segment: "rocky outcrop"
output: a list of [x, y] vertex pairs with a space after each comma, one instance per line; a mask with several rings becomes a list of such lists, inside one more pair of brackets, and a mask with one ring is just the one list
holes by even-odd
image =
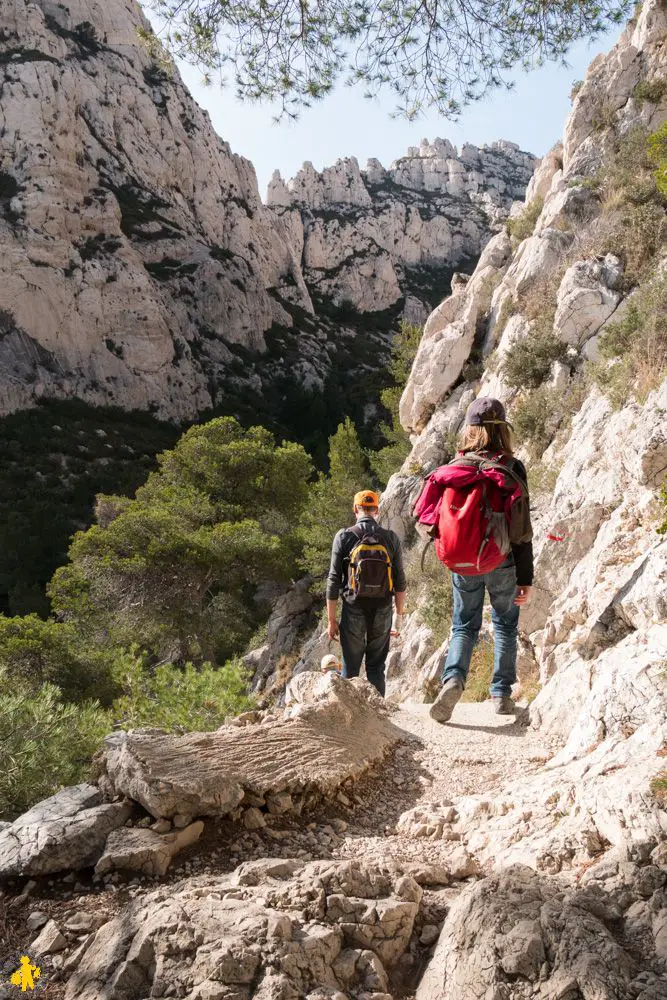
[[[77, 397], [93, 404], [149, 409], [168, 419], [187, 420], [216, 404], [234, 413], [266, 387], [278, 387], [279, 394], [321, 390], [332, 368], [345, 367], [360, 311], [376, 314], [384, 336], [371, 347], [384, 364], [389, 333], [400, 314], [435, 304], [447, 290], [452, 266], [475, 258], [513, 199], [522, 195], [533, 159], [505, 143], [484, 151], [465, 146], [459, 158], [447, 142], [424, 146], [386, 173], [379, 167], [364, 179], [350, 161], [330, 169], [312, 206], [319, 215], [306, 236], [292, 206], [284, 213], [276, 182], [272, 186], [273, 211], [262, 205], [253, 168], [214, 133], [208, 117], [192, 100], [136, 3], [112, 0], [102, 8], [81, 0], [60, 4], [22, 1], [5, 5], [0, 42], [3, 141], [0, 160], [0, 415], [34, 404], [41, 399]], [[278, 402], [255, 418], [280, 420]], [[297, 186], [306, 198], [312, 171], [305, 170]], [[414, 267], [411, 282], [396, 270], [399, 260]], [[377, 182], [378, 211], [367, 186]], [[360, 209], [368, 213], [366, 222], [349, 218]]]
[[667, 978], [664, 974], [665, 945], [664, 930], [667, 913], [664, 869], [621, 869], [617, 862], [595, 877], [593, 868], [578, 887], [565, 887], [522, 866], [514, 866], [467, 889], [453, 905], [435, 953], [417, 992], [417, 1000], [477, 1000], [481, 997], [557, 1000], [578, 996], [591, 1000], [598, 997], [633, 997], [656, 1000], [666, 994]]
[[363, 171], [354, 157], [340, 161], [319, 173], [309, 163], [287, 184], [277, 171], [269, 185], [268, 204], [286, 224], [296, 257], [302, 260], [304, 277], [314, 299], [325, 297], [334, 303], [364, 313], [389, 309], [403, 301], [406, 319], [421, 323], [440, 296], [452, 268], [476, 259], [492, 232], [502, 224], [513, 200], [522, 195], [536, 161], [512, 143], [498, 142], [480, 149], [465, 143], [459, 154], [448, 140], [436, 139], [432, 144], [425, 140], [386, 169], [376, 160], [371, 160]]
[[273, 862], [243, 865], [233, 876], [195, 879], [171, 892], [157, 890], [98, 931], [67, 986], [65, 1000], [137, 1000], [141, 997], [173, 995], [195, 1000], [249, 996], [271, 998], [321, 997], [361, 990], [380, 998], [388, 992], [388, 971], [408, 946], [421, 899], [421, 888], [409, 877], [383, 875], [355, 863], [330, 863]]
[[[518, 779], [493, 798], [455, 803], [468, 847], [480, 858], [497, 864], [522, 861], [551, 871], [589, 859], [612, 844], [626, 860], [649, 854], [667, 830], [667, 817], [650, 784], [664, 772], [663, 747], [667, 739], [664, 665], [667, 659], [666, 541], [655, 531], [664, 518], [657, 495], [667, 470], [667, 382], [658, 378], [649, 392], [628, 391], [616, 406], [586, 374], [586, 362], [600, 358], [596, 343], [609, 321], [626, 315], [636, 293], [628, 276], [629, 248], [613, 204], [604, 205], [593, 192], [631, 129], [655, 129], [667, 120], [667, 95], [657, 86], [653, 100], [639, 100], [637, 83], [664, 79], [667, 18], [663, 4], [649, 1], [625, 31], [614, 51], [594, 62], [576, 98], [562, 144], [539, 166], [526, 197], [535, 220], [533, 233], [522, 239], [499, 233], [488, 244], [473, 275], [430, 316], [401, 405], [401, 420], [412, 435], [413, 449], [399, 475], [393, 477], [382, 501], [387, 521], [407, 539], [414, 537], [409, 512], [419, 486], [415, 471], [428, 471], [447, 460], [467, 406], [477, 393], [501, 398], [513, 413], [530, 391], [505, 380], [503, 362], [516, 343], [547, 335], [562, 341], [562, 359], [545, 372], [542, 409], [541, 468], [544, 480], [533, 488], [536, 566], [532, 601], [521, 613], [524, 651], [540, 674], [543, 689], [529, 708], [533, 725], [565, 745], [539, 778]], [[398, 699], [408, 690], [423, 698], [443, 654], [416, 612], [389, 660], [388, 693]], [[537, 454], [523, 450], [532, 483]], [[661, 266], [659, 245], [650, 265], [659, 275]], [[515, 218], [529, 218], [524, 208], [512, 211]]]
[[2, 314], [0, 413], [21, 408], [41, 398], [76, 396], [92, 403], [151, 409], [173, 418], [191, 417], [213, 402], [206, 378], [233, 360], [233, 345], [264, 351], [265, 333], [274, 323], [292, 325], [280, 295], [309, 312], [313, 310], [298, 267], [280, 224], [260, 203], [253, 167], [219, 139], [153, 38], [143, 42], [138, 33], [149, 30], [138, 6], [115, 1], [97, 9], [82, 0], [66, 5], [17, 3], [6, 7], [1, 40], [3, 148], [0, 163]]

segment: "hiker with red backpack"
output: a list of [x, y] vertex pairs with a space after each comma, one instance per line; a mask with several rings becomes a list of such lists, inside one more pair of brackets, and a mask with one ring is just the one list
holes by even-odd
[[[353, 503], [356, 525], [338, 531], [334, 539], [326, 592], [329, 640], [340, 637], [343, 659], [342, 676], [346, 678], [358, 677], [364, 656], [367, 680], [384, 696], [385, 692], [385, 662], [388, 654], [391, 635], [400, 633], [405, 604], [406, 581], [400, 540], [393, 531], [382, 528], [376, 521], [379, 504], [379, 495], [371, 490], [363, 490], [355, 495]], [[342, 594], [343, 602], [340, 627], [336, 619], [338, 597]], [[392, 606], [395, 601], [396, 612], [392, 619]]]
[[421, 524], [427, 526], [439, 558], [452, 572], [453, 600], [453, 624], [442, 676], [443, 685], [429, 713], [439, 723], [448, 721], [464, 690], [473, 650], [481, 627], [485, 589], [489, 595], [494, 633], [494, 666], [490, 692], [497, 715], [515, 714], [510, 690], [516, 679], [517, 636], [520, 609], [529, 599], [533, 577], [532, 539], [526, 469], [513, 455], [511, 433], [501, 402], [489, 397], [478, 397], [468, 408], [457, 454], [449, 464], [434, 471], [427, 479], [413, 511]]

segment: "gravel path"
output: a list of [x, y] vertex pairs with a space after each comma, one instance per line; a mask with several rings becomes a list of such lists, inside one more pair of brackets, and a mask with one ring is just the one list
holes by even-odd
[[416, 806], [449, 802], [465, 795], [490, 795], [507, 780], [539, 769], [556, 752], [557, 746], [548, 744], [538, 733], [521, 724], [520, 718], [494, 715], [492, 702], [482, 703], [458, 703], [448, 724], [438, 724], [429, 717], [429, 705], [406, 701], [393, 716], [392, 722], [406, 732], [406, 743], [396, 749], [388, 766], [382, 768], [381, 780], [375, 779], [368, 791], [368, 801], [356, 809], [342, 843], [332, 852], [334, 857], [365, 857], [374, 861], [391, 858], [398, 862], [443, 861], [451, 850], [451, 843], [416, 840], [394, 833], [395, 823], [405, 810]]

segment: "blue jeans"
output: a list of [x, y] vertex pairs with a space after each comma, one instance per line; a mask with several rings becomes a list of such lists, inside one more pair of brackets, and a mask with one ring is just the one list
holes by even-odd
[[343, 601], [340, 628], [340, 636], [343, 658], [342, 677], [350, 678], [359, 676], [362, 661], [365, 653], [366, 677], [383, 697], [385, 693], [385, 662], [389, 651], [391, 626], [393, 611], [391, 603], [383, 607], [368, 609]]
[[494, 628], [494, 669], [489, 693], [493, 696], [509, 695], [516, 680], [516, 666], [519, 607], [513, 603], [517, 591], [516, 572], [512, 556], [493, 572], [478, 576], [468, 576], [452, 573], [453, 595], [453, 623], [448, 651], [443, 667], [442, 682], [458, 677], [465, 686], [473, 650], [481, 627], [485, 587], [488, 591], [492, 609], [491, 615]]

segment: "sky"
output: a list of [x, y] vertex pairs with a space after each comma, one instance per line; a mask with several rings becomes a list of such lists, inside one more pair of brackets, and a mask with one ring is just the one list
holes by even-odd
[[541, 156], [560, 138], [570, 105], [569, 93], [573, 82], [582, 78], [595, 55], [610, 50], [620, 33], [620, 27], [615, 27], [594, 43], [578, 42], [569, 53], [567, 66], [551, 64], [527, 74], [517, 74], [513, 91], [499, 90], [465, 110], [456, 124], [431, 113], [414, 123], [389, 118], [394, 105], [391, 94], [370, 102], [363, 98], [361, 89], [341, 87], [326, 99], [303, 111], [298, 121], [274, 124], [272, 106], [243, 103], [236, 100], [231, 89], [203, 85], [201, 72], [183, 63], [178, 64], [184, 80], [199, 104], [209, 112], [214, 128], [233, 150], [251, 160], [257, 172], [260, 193], [264, 199], [267, 185], [275, 168], [279, 170], [285, 180], [295, 175], [305, 161], [311, 161], [318, 170], [345, 156], [356, 156], [362, 168], [369, 157], [377, 157], [386, 168], [395, 159], [405, 154], [409, 146], [418, 146], [422, 138], [447, 138], [459, 148], [465, 142], [482, 145], [502, 138], [516, 143], [525, 150]]

